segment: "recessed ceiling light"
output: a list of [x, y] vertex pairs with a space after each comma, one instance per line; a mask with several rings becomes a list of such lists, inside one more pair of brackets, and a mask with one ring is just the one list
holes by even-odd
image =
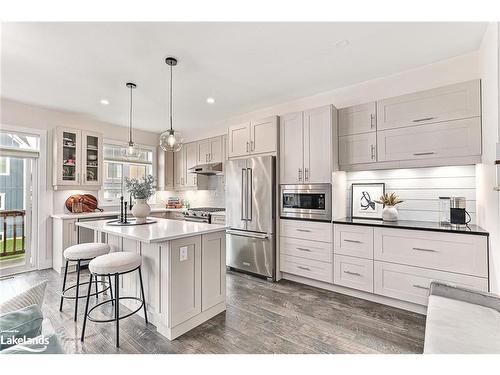
[[109, 100], [105, 99], [101, 99], [100, 102], [102, 105], [109, 105]]
[[350, 43], [350, 41], [346, 39], [338, 41], [335, 45], [336, 48], [346, 48]]
[[207, 103], [209, 104], [213, 104], [215, 103], [215, 99], [212, 97], [208, 97], [206, 100]]

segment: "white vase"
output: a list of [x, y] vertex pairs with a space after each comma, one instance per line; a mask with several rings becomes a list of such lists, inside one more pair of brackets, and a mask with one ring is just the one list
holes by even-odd
[[383, 208], [382, 215], [382, 219], [385, 221], [389, 221], [391, 222], [398, 221], [398, 212], [395, 206], [386, 206]]
[[132, 208], [132, 213], [136, 220], [137, 225], [138, 224], [144, 224], [146, 221], [147, 216], [150, 214], [151, 210], [150, 206], [148, 204], [146, 199], [136, 199], [135, 203]]

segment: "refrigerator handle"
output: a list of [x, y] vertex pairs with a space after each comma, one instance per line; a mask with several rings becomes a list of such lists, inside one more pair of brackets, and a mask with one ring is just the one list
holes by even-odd
[[247, 219], [248, 221], [252, 221], [253, 209], [252, 203], [253, 185], [253, 181], [252, 170], [251, 168], [247, 168], [247, 185], [248, 183], [247, 192]]
[[237, 230], [227, 229], [226, 232], [227, 234], [246, 237], [252, 238], [263, 239], [268, 239], [269, 237], [269, 235], [265, 233], [255, 233]]
[[240, 201], [241, 207], [241, 215], [240, 219], [243, 221], [246, 220], [246, 199], [247, 193], [246, 189], [247, 181], [245, 181], [246, 177], [245, 169], [241, 169], [241, 197]]

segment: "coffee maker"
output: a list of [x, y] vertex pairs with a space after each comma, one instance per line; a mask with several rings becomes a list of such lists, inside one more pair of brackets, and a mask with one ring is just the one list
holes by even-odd
[[469, 214], [466, 210], [466, 197], [439, 197], [440, 203], [440, 225], [446, 225], [459, 226], [466, 225], [472, 220]]

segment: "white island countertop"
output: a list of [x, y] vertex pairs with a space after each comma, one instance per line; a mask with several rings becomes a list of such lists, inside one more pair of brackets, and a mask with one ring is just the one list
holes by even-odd
[[222, 231], [227, 228], [223, 225], [209, 224], [158, 218], [154, 217], [149, 219], [157, 221], [155, 223], [149, 224], [130, 226], [115, 226], [109, 225], [104, 221], [95, 221], [77, 222], [76, 225], [93, 230], [129, 239], [147, 243], [157, 243], [204, 234]]
[[[116, 216], [120, 215], [120, 211], [98, 211], [94, 212], [88, 212], [76, 214], [74, 213], [58, 213], [50, 215], [52, 218], [63, 219], [63, 220], [68, 219], [78, 219], [87, 218], [112, 216]], [[182, 212], [186, 210], [183, 208], [176, 209], [172, 208], [156, 207], [152, 207], [151, 211], [152, 213], [171, 212]]]

